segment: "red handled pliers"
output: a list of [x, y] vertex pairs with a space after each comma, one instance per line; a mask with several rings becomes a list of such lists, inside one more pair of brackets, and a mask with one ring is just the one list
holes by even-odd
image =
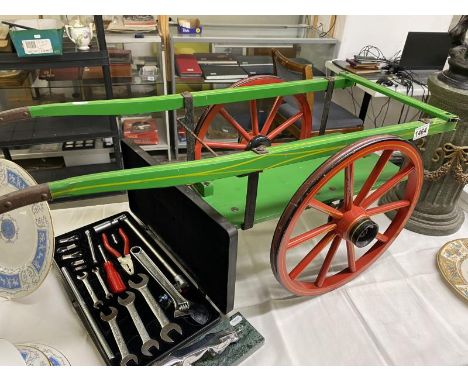
[[124, 244], [124, 251], [123, 255], [119, 253], [116, 249], [111, 246], [105, 233], [102, 233], [102, 241], [104, 246], [109, 253], [116, 257], [124, 271], [130, 275], [134, 275], [134, 267], [132, 259], [130, 255], [130, 248], [129, 239], [121, 227], [118, 231], [122, 239]]

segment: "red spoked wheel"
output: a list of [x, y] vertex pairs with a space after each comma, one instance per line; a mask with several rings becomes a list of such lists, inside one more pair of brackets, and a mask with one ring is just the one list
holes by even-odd
[[[372, 264], [389, 246], [402, 230], [416, 205], [422, 185], [423, 177], [423, 166], [419, 151], [411, 143], [392, 136], [381, 136], [368, 138], [358, 141], [331, 157], [314, 172], [309, 177], [295, 193], [279, 220], [272, 242], [270, 259], [273, 272], [280, 283], [291, 292], [298, 295], [320, 295], [341, 286], [357, 276]], [[323, 203], [316, 198], [318, 193], [327, 192], [330, 182], [337, 174], [344, 177], [343, 201], [335, 206]], [[354, 183], [355, 165], [362, 158], [373, 153], [381, 153], [373, 169], [369, 169], [369, 174], [360, 190], [356, 190]], [[398, 151], [404, 156], [404, 162], [393, 175], [385, 179], [380, 177], [393, 152]], [[400, 182], [402, 185], [401, 200], [375, 206], [377, 200]], [[323, 225], [309, 227], [304, 223], [312, 209], [323, 213]], [[395, 210], [395, 215], [390, 222], [377, 216]], [[377, 181], [381, 184], [372, 191]], [[381, 227], [375, 221], [380, 220]]]
[[[189, 153], [189, 159], [202, 159], [202, 150], [207, 150], [205, 145], [214, 151], [243, 151], [252, 149], [261, 145], [269, 146], [274, 143], [275, 139], [289, 127], [294, 124], [301, 125], [299, 139], [304, 139], [311, 136], [312, 126], [312, 118], [309, 105], [303, 93], [289, 97], [295, 101], [298, 112], [279, 125], [275, 125], [275, 118], [283, 101], [283, 97], [267, 100], [251, 100], [241, 105], [225, 104], [213, 105], [207, 108], [200, 118], [194, 132], [199, 140], [195, 140], [193, 153]], [[235, 83], [230, 87], [239, 87], [270, 84], [284, 82], [277, 76], [253, 76]], [[224, 124], [233, 132], [234, 138], [228, 142], [210, 138], [210, 133], [215, 125], [219, 126]], [[229, 109], [235, 107], [242, 108], [241, 114], [249, 114], [241, 121], [239, 116], [235, 116]]]

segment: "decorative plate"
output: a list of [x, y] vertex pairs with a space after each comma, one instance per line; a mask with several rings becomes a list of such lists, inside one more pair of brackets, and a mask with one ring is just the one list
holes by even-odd
[[24, 345], [15, 345], [20, 352], [27, 366], [49, 366], [51, 365], [47, 356], [39, 350], [33, 347], [28, 346]]
[[458, 239], [448, 242], [441, 248], [437, 254], [437, 262], [440, 271], [446, 280], [459, 295], [468, 300], [468, 238], [464, 239]]
[[[38, 288], [45, 278], [50, 268], [53, 256], [54, 238], [52, 223], [49, 207], [45, 201], [31, 205], [0, 215], [0, 296], [10, 299], [22, 297], [31, 293]], [[33, 178], [23, 169], [14, 163], [0, 158], [0, 196], [36, 184]]]
[[0, 369], [2, 365], [3, 366], [25, 366], [26, 364], [20, 352], [14, 345], [4, 338], [0, 338]]
[[70, 362], [68, 360], [61, 352], [54, 348], [50, 346], [37, 343], [26, 343], [18, 346], [27, 346], [38, 350], [47, 356], [49, 362], [51, 366], [70, 366]]

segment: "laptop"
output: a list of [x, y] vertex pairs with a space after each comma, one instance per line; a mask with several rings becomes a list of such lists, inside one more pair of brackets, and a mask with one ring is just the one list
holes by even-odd
[[442, 71], [448, 56], [448, 52], [451, 46], [451, 41], [448, 32], [409, 32], [406, 40], [399, 64], [401, 69], [411, 71], [419, 81], [426, 82], [429, 75], [437, 71]]

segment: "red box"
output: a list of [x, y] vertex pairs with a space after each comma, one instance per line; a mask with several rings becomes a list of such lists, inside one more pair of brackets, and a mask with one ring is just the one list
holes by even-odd
[[133, 140], [135, 144], [142, 145], [154, 145], [159, 143], [159, 138], [157, 128], [156, 119], [149, 116], [145, 117], [130, 117], [122, 118], [123, 124], [123, 133], [125, 138]]

